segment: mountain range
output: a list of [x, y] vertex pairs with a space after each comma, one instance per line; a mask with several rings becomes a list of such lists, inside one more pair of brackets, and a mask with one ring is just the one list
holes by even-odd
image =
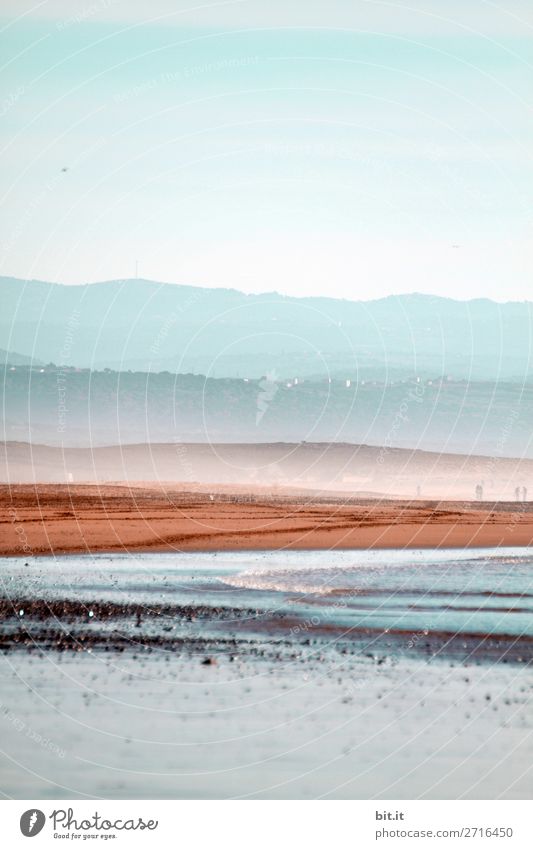
[[498, 303], [485, 299], [462, 301], [420, 294], [399, 295], [373, 300], [345, 300], [329, 298], [289, 297], [277, 293], [247, 294], [233, 289], [205, 288], [135, 279], [116, 280], [72, 286], [40, 281], [1, 277], [0, 286], [3, 308], [0, 320], [0, 346], [10, 352], [6, 358], [14, 363], [16, 357], [84, 368], [203, 374], [209, 377], [258, 379], [268, 374], [280, 379], [300, 377], [388, 381], [449, 376], [456, 380], [510, 380], [520, 384], [532, 378], [533, 303], [529, 302]]

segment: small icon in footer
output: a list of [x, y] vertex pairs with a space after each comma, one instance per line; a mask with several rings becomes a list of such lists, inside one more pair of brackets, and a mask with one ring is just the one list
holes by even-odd
[[23, 813], [20, 819], [20, 829], [23, 835], [27, 837], [32, 837], [40, 833], [45, 824], [46, 818], [43, 812], [37, 809], [29, 809]]

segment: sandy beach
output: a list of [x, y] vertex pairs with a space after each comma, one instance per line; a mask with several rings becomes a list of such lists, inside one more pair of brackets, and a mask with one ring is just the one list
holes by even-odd
[[434, 502], [348, 498], [344, 495], [275, 490], [265, 488], [160, 486], [39, 484], [0, 486], [1, 555], [112, 551], [179, 551], [295, 549], [320, 549], [499, 546], [527, 546], [533, 542], [533, 505], [529, 503]]
[[418, 501], [347, 498], [344, 494], [269, 487], [125, 483], [4, 485], [0, 491], [3, 563], [0, 599], [0, 742], [5, 753], [3, 789], [14, 798], [518, 798], [531, 797], [531, 661], [533, 657], [532, 602], [529, 547], [533, 539], [533, 511], [529, 504]]

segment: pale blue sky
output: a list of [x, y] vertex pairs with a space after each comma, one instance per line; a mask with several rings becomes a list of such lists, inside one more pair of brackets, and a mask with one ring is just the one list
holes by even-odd
[[427, 0], [394, 3], [351, 0], [340, 2], [237, 2], [210, 4], [100, 0], [33, 4], [3, 0], [0, 41], [3, 63], [0, 104], [2, 164], [1, 274], [74, 283], [133, 276], [137, 258], [141, 277], [180, 283], [359, 298], [413, 291], [468, 297], [488, 296], [499, 300], [532, 298], [533, 7], [529, 1], [509, 0], [500, 10], [495, 3]]

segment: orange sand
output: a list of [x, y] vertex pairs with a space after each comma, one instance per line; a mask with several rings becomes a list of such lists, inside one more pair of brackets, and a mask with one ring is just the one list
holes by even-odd
[[0, 486], [1, 555], [20, 555], [108, 551], [159, 550], [163, 551], [272, 549], [291, 548], [295, 549], [514, 546], [530, 545], [533, 541], [533, 506], [528, 504], [465, 504], [456, 502], [354, 501], [318, 494], [314, 496], [258, 489], [246, 495], [240, 487], [230, 491], [227, 487], [188, 491], [178, 486], [153, 488], [125, 485], [39, 485]]

